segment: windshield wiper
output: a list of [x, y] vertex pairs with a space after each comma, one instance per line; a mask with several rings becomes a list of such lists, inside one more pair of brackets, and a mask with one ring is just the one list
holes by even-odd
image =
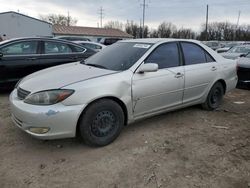
[[88, 63], [84, 65], [86, 65], [95, 67], [105, 69], [107, 69], [105, 66], [97, 64], [92, 64], [90, 63], [88, 64]]

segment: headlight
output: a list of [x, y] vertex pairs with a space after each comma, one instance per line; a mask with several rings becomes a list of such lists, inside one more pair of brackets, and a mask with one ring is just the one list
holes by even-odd
[[64, 100], [68, 97], [74, 93], [74, 90], [59, 89], [57, 90], [51, 90], [43, 91], [32, 94], [25, 99], [24, 102], [29, 104], [36, 105], [50, 105], [55, 104]]

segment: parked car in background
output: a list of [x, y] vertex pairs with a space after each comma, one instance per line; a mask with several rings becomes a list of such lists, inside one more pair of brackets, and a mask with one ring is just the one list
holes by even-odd
[[223, 47], [216, 49], [216, 52], [219, 53], [227, 52], [229, 49], [235, 46], [240, 45], [236, 42], [229, 42], [231, 43], [227, 43], [223, 45]]
[[236, 62], [224, 58], [208, 47], [195, 40], [169, 39], [134, 39], [136, 40], [120, 41], [106, 48], [83, 62], [69, 64], [47, 69], [30, 75], [21, 80], [12, 93], [10, 97], [11, 110], [13, 122], [24, 131], [35, 137], [43, 139], [51, 139], [71, 137], [79, 135], [83, 138], [85, 142], [91, 145], [103, 146], [109, 144], [117, 138], [124, 126], [137, 120], [165, 112], [193, 105], [202, 104], [203, 108], [210, 110], [218, 108], [221, 103], [225, 93], [235, 88], [237, 82], [236, 67]]
[[214, 50], [215, 50], [221, 47], [219, 41], [203, 41], [204, 44]]
[[76, 43], [83, 46], [84, 47], [90, 48], [91, 49], [97, 52], [98, 52], [105, 48], [106, 46], [102, 44], [88, 41], [73, 41]]
[[238, 82], [237, 87], [240, 88], [245, 88], [250, 89], [250, 53], [246, 55], [246, 56], [239, 59], [238, 59], [237, 63], [238, 62], [237, 74], [238, 76]]
[[6, 87], [10, 86], [14, 84], [20, 79], [25, 76], [39, 70], [53, 66], [71, 62], [79, 61], [87, 58], [96, 53], [95, 51], [90, 49], [68, 41], [56, 39], [44, 38], [19, 38], [21, 39], [16, 39], [4, 41], [0, 43], [0, 88]]
[[102, 38], [99, 42], [102, 44], [108, 46], [106, 45], [110, 45], [117, 42], [118, 41], [123, 39], [119, 38]]
[[92, 41], [88, 38], [84, 37], [68, 36], [58, 36], [53, 38], [57, 39], [61, 39], [71, 41]]
[[222, 56], [228, 59], [236, 59], [249, 53], [250, 51], [250, 45], [238, 45], [240, 46], [235, 46], [228, 50], [227, 52], [221, 53]]

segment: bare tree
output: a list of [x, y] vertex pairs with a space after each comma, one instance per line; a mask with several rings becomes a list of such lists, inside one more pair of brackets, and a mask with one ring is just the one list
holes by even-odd
[[176, 32], [176, 30], [177, 30], [175, 25], [170, 22], [165, 22], [161, 23], [158, 27], [158, 36], [161, 38], [167, 38], [171, 37], [174, 32]]
[[39, 16], [41, 20], [46, 21], [54, 25], [59, 24], [57, 25], [72, 26], [76, 25], [77, 21], [77, 19], [70, 17], [72, 16], [67, 16], [59, 14], [58, 15], [54, 14], [50, 14], [48, 15], [41, 15]]
[[111, 28], [116, 29], [123, 30], [124, 24], [122, 22], [116, 21], [111, 21], [107, 22], [104, 26], [104, 28]]

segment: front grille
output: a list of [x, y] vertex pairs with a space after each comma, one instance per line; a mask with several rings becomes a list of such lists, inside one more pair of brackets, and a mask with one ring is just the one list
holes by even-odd
[[18, 87], [17, 91], [17, 95], [20, 100], [24, 100], [30, 93], [30, 92], [23, 89], [19, 87]]

